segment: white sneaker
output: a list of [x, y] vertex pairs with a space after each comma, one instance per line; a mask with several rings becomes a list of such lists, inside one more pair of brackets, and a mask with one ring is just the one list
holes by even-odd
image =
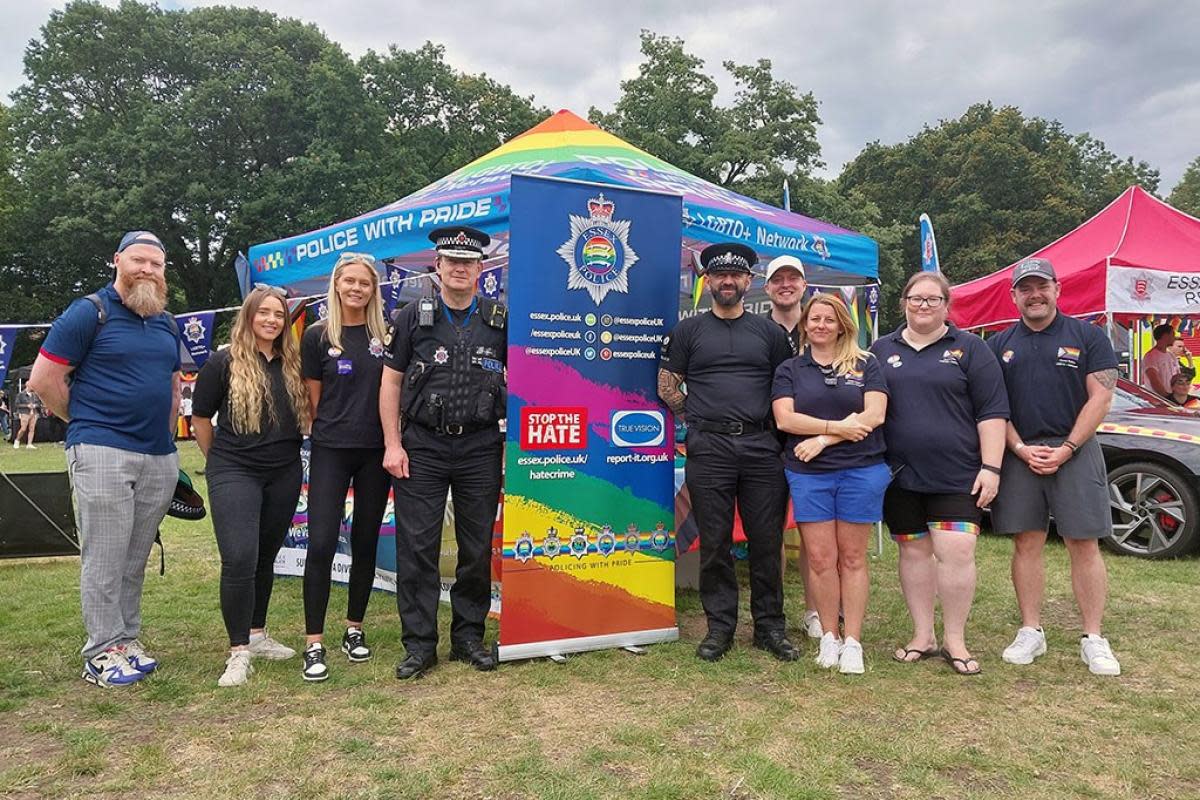
[[248, 646], [248, 652], [254, 657], [269, 660], [285, 660], [297, 655], [295, 650], [273, 639], [269, 634], [265, 632], [252, 634], [251, 633]]
[[807, 637], [815, 639], [821, 639], [823, 635], [823, 631], [818, 612], [810, 609], [805, 612], [803, 619]]
[[1108, 640], [1098, 635], [1092, 634], [1081, 637], [1081, 659], [1086, 664], [1092, 674], [1107, 676], [1119, 676], [1121, 672], [1120, 665], [1111, 650]]
[[31, 443], [30, 443], [26, 445], [26, 449], [38, 449]]
[[1035, 658], [1045, 654], [1047, 647], [1044, 633], [1042, 628], [1022, 627], [1018, 630], [1015, 640], [1002, 652], [1002, 660], [1008, 663], [1018, 665], [1027, 665], [1032, 663]]
[[123, 650], [130, 664], [139, 671], [148, 674], [155, 671], [159, 665], [159, 661], [147, 652], [137, 638], [123, 645]]
[[843, 674], [864, 674], [863, 653], [861, 644], [852, 637], [846, 637], [842, 646], [839, 659], [839, 672]]
[[227, 660], [225, 669], [218, 681], [219, 687], [229, 687], [242, 685], [246, 683], [248, 678], [254, 671], [249, 650], [237, 650], [232, 652]]
[[823, 634], [820, 640], [818, 654], [816, 658], [816, 662], [820, 667], [828, 669], [839, 665], [839, 661], [842, 645], [842, 641], [836, 637], [833, 633], [828, 632]]
[[19, 441], [15, 441], [13, 445], [14, 449], [19, 449], [20, 447], [20, 443]]

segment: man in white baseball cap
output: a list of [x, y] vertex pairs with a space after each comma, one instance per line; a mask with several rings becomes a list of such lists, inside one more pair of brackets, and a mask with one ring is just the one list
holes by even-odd
[[799, 353], [800, 330], [798, 324], [801, 314], [807, 286], [804, 266], [798, 258], [790, 255], [782, 255], [772, 260], [768, 265], [766, 272], [765, 291], [772, 304], [767, 316], [781, 326], [787, 335], [794, 355]]

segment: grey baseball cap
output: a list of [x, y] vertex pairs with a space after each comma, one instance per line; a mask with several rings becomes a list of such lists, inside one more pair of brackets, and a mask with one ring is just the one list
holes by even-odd
[[1019, 263], [1013, 271], [1011, 284], [1014, 288], [1024, 278], [1034, 276], [1039, 277], [1052, 281], [1057, 281], [1056, 274], [1052, 265], [1049, 260], [1042, 258], [1029, 258]]

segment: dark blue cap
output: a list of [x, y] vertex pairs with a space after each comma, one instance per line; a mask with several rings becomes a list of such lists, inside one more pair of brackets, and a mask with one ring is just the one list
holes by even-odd
[[117, 249], [118, 253], [122, 252], [129, 247], [136, 244], [144, 244], [156, 247], [165, 253], [165, 246], [156, 235], [148, 231], [141, 230], [127, 232], [122, 238]]
[[748, 246], [740, 243], [718, 243], [707, 247], [700, 253], [700, 262], [702, 270], [706, 273], [715, 272], [741, 272], [752, 275], [752, 266], [757, 263], [758, 258], [756, 252]]
[[457, 225], [439, 228], [429, 233], [429, 238], [434, 244], [438, 254], [456, 258], [473, 259], [483, 259], [484, 250], [490, 243], [490, 238], [488, 234], [470, 226]]

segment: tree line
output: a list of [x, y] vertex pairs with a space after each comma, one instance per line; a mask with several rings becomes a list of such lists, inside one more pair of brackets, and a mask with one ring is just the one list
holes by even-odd
[[[109, 280], [108, 259], [121, 231], [148, 228], [164, 236], [172, 269], [173, 309], [229, 305], [237, 299], [231, 260], [251, 244], [301, 232], [379, 207], [416, 190], [494, 148], [549, 115], [535, 100], [485, 75], [457, 71], [434, 42], [413, 50], [369, 51], [356, 61], [315, 26], [255, 9], [217, 7], [172, 11], [128, 0], [113, 8], [77, 1], [52, 14], [25, 53], [25, 81], [0, 108], [0, 321], [33, 323], [51, 319], [74, 297]], [[613, 109], [589, 109], [591, 122], [696, 175], [773, 205], [780, 205], [783, 180], [789, 180], [793, 210], [863, 232], [879, 242], [886, 322], [895, 321], [894, 292], [918, 261], [915, 219], [923, 211], [933, 216], [947, 276], [956, 283], [994, 270], [1069, 231], [1134, 182], [1157, 193], [1159, 173], [1144, 162], [1111, 153], [1100, 140], [1012, 108], [980, 103], [897, 144], [868, 143], [834, 180], [820, 178], [819, 99], [774, 75], [770, 59], [721, 65], [737, 87], [731, 102], [719, 104], [716, 80], [682, 40], [643, 31], [639, 74], [623, 82]], [[1167, 200], [1193, 214], [1200, 214], [1200, 157]]]

